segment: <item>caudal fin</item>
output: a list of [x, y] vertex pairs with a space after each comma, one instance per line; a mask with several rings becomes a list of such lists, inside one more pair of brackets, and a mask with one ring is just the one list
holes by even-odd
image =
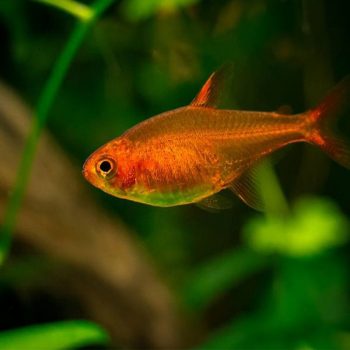
[[307, 133], [307, 137], [308, 141], [315, 144], [327, 153], [330, 157], [343, 166], [350, 169], [350, 144], [342, 137], [337, 134], [334, 130], [335, 123], [338, 118], [346, 115], [350, 119], [350, 74], [340, 82], [323, 100], [316, 108], [308, 112], [307, 118], [310, 123]]

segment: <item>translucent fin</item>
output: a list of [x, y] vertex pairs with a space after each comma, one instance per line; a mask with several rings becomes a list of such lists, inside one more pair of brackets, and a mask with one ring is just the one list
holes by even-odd
[[307, 139], [318, 146], [327, 153], [330, 157], [343, 166], [350, 169], [350, 147], [349, 143], [335, 133], [332, 128], [333, 125], [338, 118], [344, 115], [348, 115], [350, 118], [350, 76], [348, 76], [338, 84], [324, 99], [319, 106], [307, 113], [307, 117], [311, 124], [312, 129], [307, 131]]
[[319, 147], [325, 152], [334, 160], [339, 164], [348, 169], [350, 169], [350, 146], [349, 142], [345, 140], [338, 136], [332, 135], [322, 135], [320, 141], [316, 142]]
[[232, 201], [228, 198], [227, 198], [222, 195], [218, 194], [215, 194], [203, 199], [195, 204], [202, 209], [204, 209], [211, 212], [216, 212], [220, 210], [226, 209], [230, 209], [232, 206]]
[[261, 195], [259, 190], [260, 186], [254, 169], [252, 169], [247, 171], [232, 183], [229, 187], [241, 200], [249, 206], [259, 211], [264, 211], [264, 203]]
[[232, 70], [233, 65], [230, 63], [224, 65], [218, 70], [210, 75], [210, 76], [203, 86], [200, 91], [190, 105], [193, 106], [202, 107], [217, 108], [219, 105], [224, 94], [228, 84], [227, 84], [231, 77], [233, 69]]

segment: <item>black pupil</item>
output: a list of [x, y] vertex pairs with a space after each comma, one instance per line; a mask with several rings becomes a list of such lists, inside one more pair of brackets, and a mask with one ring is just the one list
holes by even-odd
[[106, 173], [108, 173], [112, 168], [112, 166], [110, 162], [108, 161], [105, 161], [101, 162], [100, 166], [100, 170]]

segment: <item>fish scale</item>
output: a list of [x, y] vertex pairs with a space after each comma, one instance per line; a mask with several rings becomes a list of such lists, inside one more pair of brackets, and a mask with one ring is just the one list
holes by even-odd
[[[224, 188], [230, 188], [247, 204], [256, 209], [263, 209], [254, 177], [254, 166], [263, 158], [280, 148], [294, 142], [307, 142], [318, 146], [345, 167], [350, 168], [350, 154], [348, 144], [333, 133], [330, 127], [334, 119], [349, 112], [350, 96], [350, 77], [346, 78], [331, 91], [318, 107], [297, 115], [288, 115], [271, 112], [261, 112], [217, 109], [219, 92], [224, 74], [220, 71], [211, 75], [199, 93], [190, 105], [159, 114], [138, 124], [119, 137], [107, 143], [92, 154], [84, 164], [83, 173], [86, 179], [95, 186], [114, 196], [156, 206], [170, 206], [194, 203], [199, 203], [203, 206], [218, 206], [219, 201], [211, 199]], [[103, 163], [108, 165], [105, 171], [98, 166]]]

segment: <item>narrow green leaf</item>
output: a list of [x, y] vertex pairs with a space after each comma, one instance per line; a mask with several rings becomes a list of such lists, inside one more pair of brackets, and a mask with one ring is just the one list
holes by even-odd
[[29, 178], [32, 165], [36, 152], [37, 145], [42, 131], [45, 125], [52, 105], [74, 58], [86, 35], [94, 22], [115, 0], [97, 0], [92, 4], [93, 14], [88, 20], [79, 22], [71, 34], [63, 50], [59, 56], [46, 83], [39, 99], [35, 114], [36, 116], [33, 120], [29, 134], [25, 142], [24, 148], [17, 173], [14, 187], [10, 194], [3, 216], [3, 220], [0, 227], [0, 266], [5, 260], [10, 248], [12, 240], [12, 233], [15, 227], [17, 216], [19, 211]]
[[58, 350], [84, 346], [94, 344], [106, 344], [109, 338], [106, 332], [99, 326], [87, 321], [67, 321], [48, 324], [38, 325], [19, 328], [14, 330], [6, 331], [0, 333], [0, 349], [5, 350], [15, 350], [24, 349], [29, 350], [33, 349], [38, 350], [42, 349], [49, 350]]
[[77, 2], [72, 0], [33, 0], [35, 1], [43, 3], [60, 9], [84, 21], [88, 21], [89, 20], [93, 17], [94, 13], [88, 6]]

